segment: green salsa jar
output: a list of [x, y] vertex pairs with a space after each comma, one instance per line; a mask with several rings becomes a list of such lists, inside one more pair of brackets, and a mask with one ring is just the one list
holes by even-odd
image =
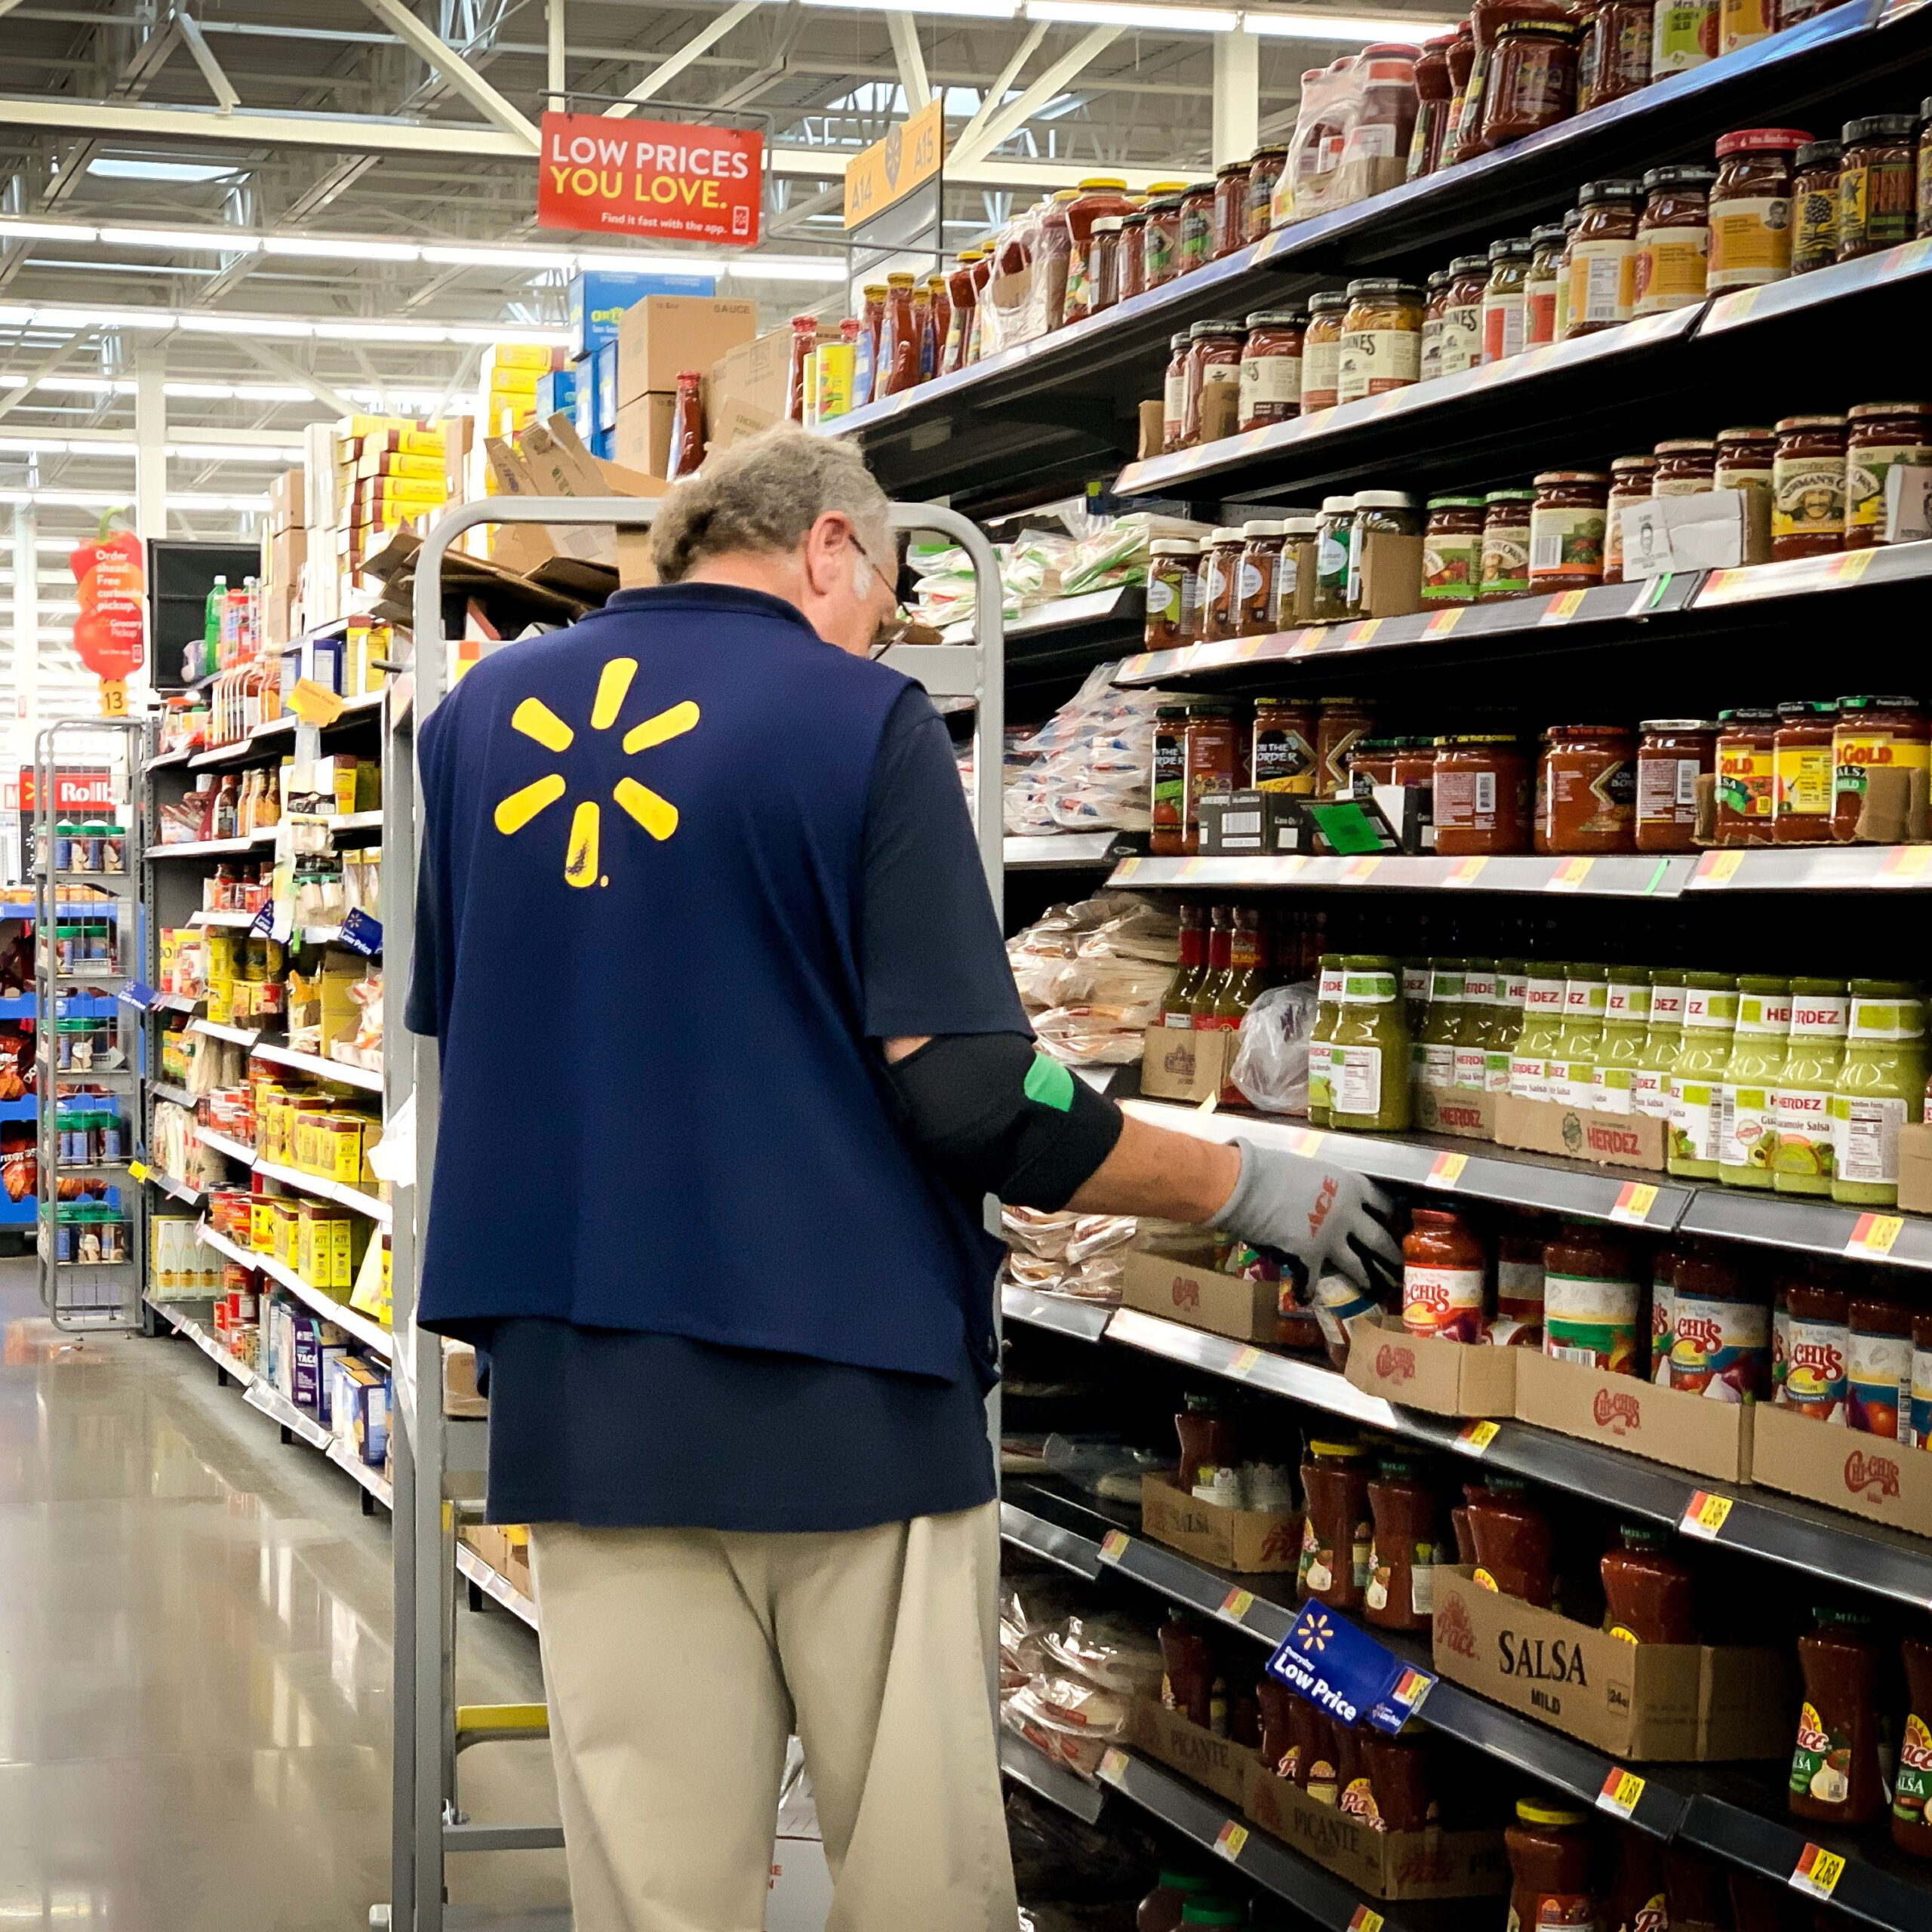
[[1651, 995], [1650, 975], [1644, 968], [1614, 964], [1607, 970], [1605, 1015], [1593, 1077], [1592, 1108], [1598, 1112], [1627, 1115], [1634, 1111], [1632, 1089], [1635, 1069], [1643, 1059], [1647, 1038]]
[[1340, 1010], [1343, 980], [1343, 955], [1330, 952], [1320, 956], [1318, 969], [1318, 1004], [1316, 1017], [1311, 1032], [1308, 1095], [1308, 1117], [1312, 1126], [1324, 1128], [1329, 1124], [1332, 1096], [1331, 1079], [1330, 1044]]
[[1897, 1195], [1899, 1130], [1921, 1118], [1926, 1077], [1924, 1004], [1916, 986], [1902, 981], [1854, 980], [1850, 983], [1850, 1008], [1844, 1052], [1830, 1106], [1835, 1156], [1830, 1196], [1836, 1202], [1869, 1206], [1895, 1206]]
[[1414, 1069], [1418, 1084], [1444, 1091], [1454, 1085], [1456, 1050], [1463, 1020], [1466, 986], [1466, 962], [1460, 959], [1437, 958], [1429, 961], [1427, 1004], [1414, 1037]]
[[1526, 967], [1522, 1020], [1512, 1051], [1509, 1091], [1516, 1098], [1539, 1101], [1551, 1099], [1550, 1064], [1562, 1032], [1567, 976], [1562, 968], [1552, 964], [1531, 961]]
[[1463, 992], [1458, 1029], [1454, 1047], [1453, 1085], [1457, 1090], [1480, 1092], [1484, 1090], [1487, 1054], [1501, 1008], [1501, 988], [1494, 960], [1471, 958], [1464, 962]]
[[1527, 971], [1524, 961], [1506, 958], [1497, 962], [1497, 1009], [1491, 1024], [1484, 1052], [1484, 1085], [1487, 1091], [1506, 1094], [1511, 1091], [1511, 1069], [1514, 1054], [1522, 1029], [1527, 992]]
[[1773, 1097], [1788, 1058], [1792, 1001], [1791, 982], [1782, 977], [1746, 976], [1740, 979], [1733, 1049], [1724, 1078], [1719, 1150], [1719, 1179], [1727, 1185], [1767, 1189], [1772, 1189], [1777, 1139]]
[[1669, 1172], [1674, 1177], [1717, 1180], [1723, 1112], [1723, 1085], [1732, 1050], [1738, 998], [1734, 975], [1692, 971], [1685, 974], [1681, 1041], [1670, 1075]]
[[1562, 1026], [1549, 1056], [1549, 1097], [1557, 1104], [1574, 1109], [1589, 1109], [1594, 1103], [1595, 1066], [1599, 1055], [1607, 1004], [1607, 972], [1602, 964], [1571, 963], [1566, 969]]
[[1849, 995], [1842, 980], [1799, 978], [1792, 981], [1792, 1005], [1787, 1057], [1772, 1096], [1778, 1143], [1774, 1166], [1774, 1187], [1778, 1193], [1821, 1197], [1830, 1195], [1835, 1157], [1830, 1107], [1844, 1054], [1849, 1016]]
[[1399, 966], [1394, 958], [1380, 955], [1349, 955], [1344, 958], [1340, 1009], [1331, 1041], [1333, 1128], [1343, 1131], [1399, 1131], [1411, 1126], [1410, 1041], [1400, 995]]
[[1670, 1079], [1681, 1041], [1681, 1023], [1684, 1000], [1684, 974], [1678, 969], [1660, 970], [1652, 976], [1644, 1047], [1632, 1070], [1632, 1110], [1637, 1114], [1668, 1121], [1670, 1112]]

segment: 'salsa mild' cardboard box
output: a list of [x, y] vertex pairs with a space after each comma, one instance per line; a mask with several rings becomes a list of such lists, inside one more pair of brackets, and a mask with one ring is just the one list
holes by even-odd
[[1122, 1306], [1240, 1341], [1272, 1345], [1281, 1339], [1279, 1309], [1280, 1282], [1252, 1280], [1219, 1272], [1206, 1255], [1185, 1257], [1163, 1256], [1133, 1251], [1123, 1257]]
[[1346, 1377], [1357, 1389], [1392, 1401], [1442, 1415], [1487, 1417], [1515, 1414], [1517, 1361], [1527, 1351], [1415, 1335], [1392, 1318], [1365, 1315], [1351, 1323]]
[[1143, 1477], [1143, 1534], [1207, 1563], [1247, 1575], [1288, 1573], [1298, 1567], [1300, 1543], [1299, 1512], [1235, 1509], [1198, 1500], [1180, 1487], [1174, 1478], [1150, 1473]]
[[1364, 1817], [1311, 1798], [1304, 1790], [1257, 1760], [1251, 1767], [1244, 1809], [1250, 1820], [1314, 1862], [1345, 1878], [1372, 1897], [1389, 1901], [1493, 1895], [1508, 1889], [1510, 1870], [1500, 1831], [1446, 1831], [1437, 1827], [1409, 1833], [1377, 1830]]
[[1238, 1807], [1243, 1806], [1250, 1773], [1257, 1762], [1253, 1750], [1193, 1724], [1183, 1712], [1168, 1709], [1159, 1700], [1143, 1695], [1134, 1699], [1130, 1720], [1131, 1742], [1145, 1753], [1202, 1785]]
[[1140, 1082], [1142, 1093], [1152, 1097], [1196, 1103], [1220, 1094], [1239, 1036], [1235, 1029], [1204, 1029], [1158, 1025], [1149, 1027], [1145, 1034]]
[[1516, 1417], [1524, 1421], [1641, 1455], [1681, 1469], [1732, 1483], [1752, 1480], [1755, 1419], [1762, 1412], [1759, 1405], [1741, 1405], [1524, 1349], [1508, 1352], [1523, 1356], [1516, 1371]]
[[1769, 1649], [1638, 1644], [1478, 1585], [1469, 1568], [1438, 1566], [1435, 1572], [1434, 1666], [1441, 1675], [1627, 1762], [1781, 1758], [1789, 1752], [1783, 1651]]
[[1500, 1145], [1607, 1164], [1662, 1172], [1666, 1166], [1667, 1146], [1664, 1123], [1660, 1118], [1640, 1115], [1612, 1115], [1504, 1094], [1495, 1097], [1494, 1139]]
[[1923, 1536], [1932, 1536], [1932, 1455], [1894, 1441], [1819, 1421], [1786, 1407], [1760, 1405], [1754, 1420], [1752, 1476], [1755, 1482]]

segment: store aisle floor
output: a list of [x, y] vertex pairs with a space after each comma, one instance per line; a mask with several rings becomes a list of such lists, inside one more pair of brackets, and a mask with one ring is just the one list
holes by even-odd
[[[361, 1515], [358, 1491], [344, 1474], [279, 1433], [185, 1340], [60, 1336], [42, 1318], [30, 1263], [0, 1262], [0, 1924], [171, 1932], [354, 1932], [388, 1892], [391, 1629], [388, 1518]], [[494, 1606], [480, 1615], [460, 1610], [460, 1697], [466, 1702], [540, 1699], [534, 1637]], [[546, 1744], [482, 1746], [463, 1758], [464, 1807], [478, 1820], [553, 1820], [557, 1813]], [[451, 1897], [505, 1908], [566, 1903], [560, 1853], [481, 1855], [451, 1861]]]

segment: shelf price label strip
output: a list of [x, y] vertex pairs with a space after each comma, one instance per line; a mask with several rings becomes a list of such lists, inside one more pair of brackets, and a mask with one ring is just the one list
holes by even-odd
[[1734, 1506], [1734, 1498], [1700, 1490], [1693, 1493], [1678, 1527], [1681, 1534], [1710, 1541], [1718, 1541]]
[[1792, 1888], [1819, 1900], [1831, 1899], [1848, 1863], [1844, 1857], [1808, 1842], [1804, 1846], [1787, 1882]]

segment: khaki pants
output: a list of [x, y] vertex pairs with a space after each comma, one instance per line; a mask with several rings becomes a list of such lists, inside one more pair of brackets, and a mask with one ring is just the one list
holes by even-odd
[[835, 1894], [826, 1932], [1012, 1932], [1017, 1911], [1004, 1820], [989, 1683], [998, 1552], [996, 1504], [844, 1533], [784, 1534], [538, 1525], [531, 1536], [552, 1734], [577, 1932], [759, 1932], [763, 1926], [778, 1792], [788, 1734], [796, 1729], [814, 1788]]

